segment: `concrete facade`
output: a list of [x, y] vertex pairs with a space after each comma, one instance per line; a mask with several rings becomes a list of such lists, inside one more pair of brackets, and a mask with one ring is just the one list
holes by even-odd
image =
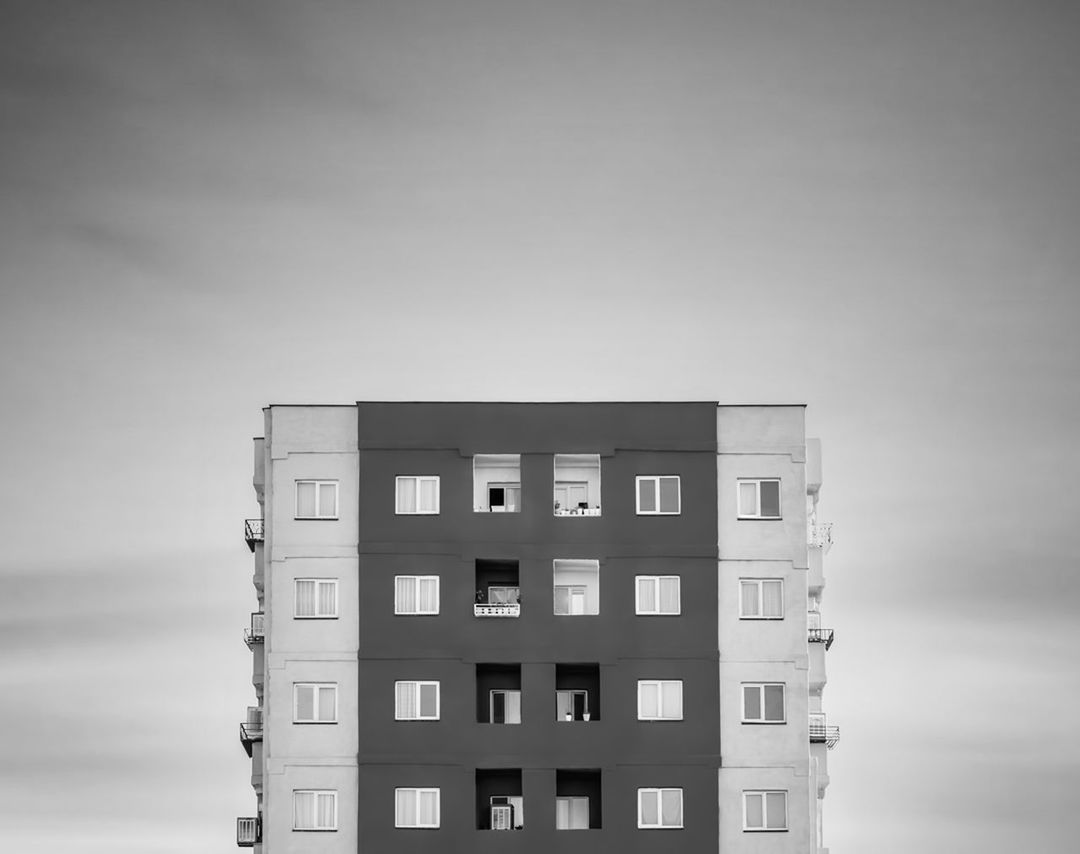
[[[814, 545], [821, 448], [805, 438], [803, 407], [718, 406], [714, 403], [360, 403], [355, 406], [272, 406], [265, 410], [265, 437], [256, 440], [254, 485], [263, 515], [248, 524], [263, 633], [249, 632], [260, 729], [244, 738], [252, 756], [257, 815], [238, 825], [238, 842], [262, 852], [373, 852], [654, 850], [658, 842], [690, 851], [820, 852], [821, 799], [828, 781], [824, 743], [815, 743], [808, 721], [821, 710], [825, 643], [808, 642], [808, 611], [820, 612], [823, 548]], [[782, 584], [782, 613], [760, 618], [744, 613], [744, 582], [767, 583], [770, 610]], [[746, 720], [745, 693], [769, 685], [770, 720]], [[652, 488], [651, 478], [666, 478], [664, 513], [640, 513], [639, 494]], [[438, 827], [400, 827], [431, 808], [415, 790], [438, 790]], [[574, 799], [581, 831], [558, 829]], [[757, 828], [753, 804], [767, 802], [765, 792], [772, 826]], [[664, 608], [648, 593], [664, 577]], [[431, 577], [438, 577], [437, 607], [430, 607]], [[651, 798], [665, 805], [652, 827]], [[513, 831], [492, 830], [509, 815]], [[672, 610], [672, 577], [678, 577], [678, 597]]]

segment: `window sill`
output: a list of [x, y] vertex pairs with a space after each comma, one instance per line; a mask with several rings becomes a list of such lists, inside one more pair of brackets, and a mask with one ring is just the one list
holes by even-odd
[[340, 516], [294, 516], [294, 521], [340, 521]]
[[294, 619], [301, 620], [336, 620], [340, 618], [336, 615], [331, 616], [315, 615], [294, 615]]
[[638, 510], [635, 515], [644, 516], [677, 516], [681, 515], [681, 511], [644, 511]]
[[675, 612], [635, 612], [635, 616], [646, 616], [669, 617], [676, 617], [681, 616], [681, 611]]
[[326, 833], [337, 832], [338, 828], [293, 828], [293, 832], [304, 833]]
[[737, 516], [737, 520], [742, 521], [782, 521], [783, 517], [781, 516]]
[[784, 833], [788, 832], [788, 828], [744, 828], [742, 832], [751, 833]]
[[294, 720], [292, 724], [302, 726], [319, 726], [336, 725], [340, 722], [336, 721], [298, 721]]
[[744, 725], [759, 726], [771, 726], [786, 725], [788, 721], [772, 721], [750, 720], [744, 720], [740, 722]]

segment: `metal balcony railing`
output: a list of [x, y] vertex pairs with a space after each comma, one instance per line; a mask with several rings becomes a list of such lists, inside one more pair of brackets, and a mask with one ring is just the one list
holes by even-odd
[[261, 821], [259, 817], [238, 817], [236, 830], [238, 847], [252, 847], [256, 844], [261, 842]]
[[813, 643], [824, 643], [827, 651], [831, 646], [834, 639], [834, 630], [822, 628], [810, 628], [808, 631], [808, 642]]
[[264, 626], [265, 616], [263, 612], [253, 612], [251, 615], [251, 621], [250, 628], [244, 630], [244, 636], [245, 642], [250, 649], [256, 644], [265, 642], [265, 631]]
[[240, 737], [242, 745], [250, 758], [253, 742], [262, 741], [263, 735], [263, 712], [261, 707], [248, 707], [246, 720], [240, 723]]
[[244, 533], [245, 541], [253, 553], [255, 549], [255, 543], [260, 543], [264, 541], [264, 519], [246, 519], [244, 526]]
[[474, 606], [474, 616], [479, 617], [510, 617], [515, 618], [520, 616], [520, 603], [512, 603], [492, 604], [476, 603]]
[[832, 531], [833, 523], [813, 523], [808, 525], [807, 532], [807, 543], [810, 548], [822, 548], [827, 551], [833, 544]]
[[824, 743], [828, 749], [833, 748], [838, 742], [840, 738], [839, 726], [827, 726], [823, 718], [819, 719], [811, 719], [809, 726], [809, 741], [812, 743]]

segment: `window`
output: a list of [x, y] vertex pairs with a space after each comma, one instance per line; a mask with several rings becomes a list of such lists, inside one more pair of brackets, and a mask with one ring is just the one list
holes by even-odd
[[743, 705], [742, 720], [746, 723], [785, 723], [785, 687], [783, 683], [744, 683], [742, 687], [743, 691]]
[[638, 476], [636, 480], [637, 492], [637, 515], [678, 515], [681, 511], [681, 480], [679, 476]]
[[586, 611], [586, 587], [578, 585], [555, 585], [554, 590], [554, 614], [559, 615], [584, 615]]
[[783, 602], [783, 579], [740, 579], [740, 619], [782, 619], [784, 615]]
[[439, 576], [395, 576], [395, 596], [394, 613], [400, 615], [437, 615], [439, 611]]
[[395, 793], [395, 828], [438, 828], [440, 824], [440, 788], [396, 788]]
[[683, 684], [681, 680], [638, 680], [638, 720], [682, 720], [683, 715], [682, 692]]
[[293, 830], [312, 831], [337, 831], [337, 792], [333, 790], [294, 790], [294, 813]]
[[738, 484], [738, 519], [781, 519], [780, 496], [780, 479], [739, 479]]
[[396, 481], [396, 514], [439, 514], [439, 498], [440, 480], [438, 476], [397, 476]]
[[743, 791], [744, 811], [744, 831], [787, 831], [786, 801], [787, 797], [787, 791]]
[[589, 560], [557, 559], [553, 563], [554, 614], [559, 615], [595, 615], [599, 613], [599, 560]]
[[337, 723], [337, 683], [294, 683], [294, 723]]
[[638, 793], [638, 827], [642, 829], [666, 829], [683, 827], [683, 790], [679, 788], [639, 788]]
[[508, 724], [521, 724], [521, 690], [491, 690], [489, 694], [489, 719], [491, 723]]
[[636, 615], [679, 615], [681, 611], [680, 576], [636, 576]]
[[600, 456], [596, 454], [554, 454], [554, 516], [600, 516], [600, 477], [601, 473]]
[[395, 686], [395, 720], [438, 720], [440, 712], [440, 683], [436, 681], [396, 681]]
[[328, 619], [337, 618], [337, 596], [338, 580], [321, 578], [299, 578], [295, 580], [294, 613], [295, 618], [322, 619]]
[[521, 512], [521, 485], [520, 454], [478, 454], [473, 457], [474, 486], [474, 512], [503, 512], [512, 513]]
[[588, 700], [588, 692], [584, 690], [558, 690], [556, 694], [557, 708], [557, 721], [589, 720], [590, 716]]
[[296, 519], [338, 519], [338, 482], [330, 480], [296, 480]]
[[589, 829], [589, 797], [556, 797], [556, 830], [568, 830]]

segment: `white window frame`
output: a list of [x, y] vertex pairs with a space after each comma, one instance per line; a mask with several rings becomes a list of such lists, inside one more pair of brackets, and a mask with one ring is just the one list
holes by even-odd
[[584, 697], [584, 701], [582, 705], [582, 715], [591, 715], [589, 708], [589, 693], [587, 689], [556, 689], [556, 721], [567, 721], [566, 712], [560, 715], [559, 710], [561, 696], [565, 696], [567, 701], [565, 704], [570, 711], [570, 721], [579, 720], [574, 717], [574, 697], [580, 695]]
[[[637, 720], [642, 721], [683, 721], [683, 680], [637, 680]], [[679, 715], [666, 714], [663, 705], [663, 689], [664, 685], [677, 685], [679, 693]], [[657, 700], [658, 714], [654, 716], [646, 715], [643, 710], [643, 689], [647, 686], [654, 686], [657, 691]]]
[[[295, 487], [294, 520], [335, 520], [339, 519], [339, 481], [328, 479], [314, 479], [307, 478], [295, 480]], [[300, 484], [313, 484], [315, 488], [315, 515], [301, 515], [300, 510]], [[332, 485], [334, 489], [334, 504], [333, 513], [322, 513], [321, 486]]]
[[[294, 618], [305, 620], [338, 619], [338, 604], [339, 598], [338, 579], [315, 577], [302, 577], [294, 579]], [[302, 614], [298, 613], [300, 601], [298, 590], [300, 582], [315, 582], [315, 595], [314, 599], [317, 614]], [[334, 609], [332, 613], [318, 613], [318, 609], [321, 601], [320, 588], [325, 585], [331, 586], [334, 590]]]
[[[293, 684], [293, 724], [338, 724], [338, 683], [324, 682], [298, 682]], [[333, 701], [332, 718], [328, 720], [320, 719], [320, 689], [332, 688], [333, 694]], [[313, 693], [312, 703], [313, 719], [305, 719], [300, 717], [299, 708], [299, 701], [301, 689], [312, 689]]]
[[[337, 790], [332, 790], [300, 789], [302, 790], [293, 790], [293, 831], [318, 832], [329, 832], [338, 830]], [[318, 825], [310, 827], [297, 826], [296, 817], [296, 803], [297, 797], [303, 795], [310, 795], [314, 797], [313, 814], [317, 822], [319, 813], [318, 802], [320, 796], [330, 796], [333, 804], [333, 813], [332, 826], [324, 827]]]
[[[768, 477], [764, 478], [738, 478], [736, 485], [737, 519], [779, 520], [783, 518], [782, 495], [782, 480], [778, 477]], [[778, 511], [776, 515], [763, 515], [761, 511], [761, 483], [772, 482], [777, 483], [777, 495]], [[756, 500], [757, 510], [753, 513], [745, 511], [742, 505], [742, 491], [741, 487], [746, 484], [756, 484]]]
[[[771, 620], [784, 620], [785, 603], [784, 592], [784, 580], [780, 578], [740, 578], [739, 600], [740, 619]], [[767, 615], [763, 614], [764, 598], [763, 592], [765, 583], [778, 583], [780, 587], [780, 600], [781, 611], [780, 615]], [[743, 601], [742, 588], [744, 584], [757, 586], [757, 599], [760, 613], [750, 614], [743, 612]]]
[[[394, 499], [395, 515], [436, 515], [440, 514], [441, 489], [440, 476], [428, 475], [395, 476], [395, 495]], [[411, 481], [415, 482], [416, 510], [399, 510], [400, 484], [405, 481]], [[427, 510], [419, 509], [421, 490], [421, 484], [425, 481], [435, 481], [435, 509]]]
[[[683, 791], [682, 787], [667, 787], [665, 788], [638, 788], [637, 820], [637, 828], [642, 829], [680, 829], [684, 827], [684, 823], [674, 824], [663, 824], [663, 792], [678, 792], [680, 802], [680, 813], [684, 812]], [[657, 798], [657, 824], [648, 824], [644, 823], [642, 805], [645, 794], [655, 794]]]
[[[439, 575], [395, 575], [394, 580], [394, 614], [412, 616], [439, 615], [441, 593]], [[414, 587], [414, 598], [417, 604], [416, 610], [398, 610], [397, 591], [399, 581], [412, 580]], [[435, 604], [433, 610], [423, 610], [420, 605], [421, 600], [420, 591], [421, 584], [425, 581], [434, 581], [435, 589]]]
[[[410, 829], [436, 829], [440, 827], [441, 815], [441, 789], [437, 787], [414, 788], [410, 787], [396, 787], [395, 792], [395, 828]], [[415, 812], [417, 816], [417, 824], [401, 824], [397, 812], [398, 794], [402, 792], [411, 793], [415, 799]], [[420, 796], [425, 793], [433, 793], [435, 797], [435, 813], [434, 822], [429, 824], [423, 824], [419, 822], [420, 810]]]
[[[786, 687], [784, 682], [761, 682], [759, 683], [742, 683], [741, 701], [742, 705], [742, 722], [749, 724], [764, 724], [769, 725], [786, 723]], [[777, 720], [766, 719], [765, 689], [779, 687], [782, 695], [781, 718]], [[760, 718], [750, 718], [747, 713], [746, 695], [748, 690], [756, 689], [758, 694], [758, 703], [760, 711]]]
[[[498, 725], [517, 725], [521, 724], [521, 689], [509, 689], [499, 688], [489, 690], [489, 722]], [[496, 722], [494, 713], [495, 697], [496, 694], [507, 695], [503, 697], [504, 711], [504, 718], [507, 717], [506, 711], [509, 706], [509, 695], [513, 694], [518, 696], [517, 720], [511, 721], [505, 720], [501, 722]]]
[[[400, 721], [436, 721], [440, 719], [441, 707], [441, 693], [440, 682], [435, 680], [397, 680], [395, 684], [394, 694], [395, 720]], [[414, 685], [416, 690], [416, 701], [415, 716], [401, 716], [398, 699], [399, 685]], [[435, 715], [423, 715], [421, 711], [422, 705], [420, 697], [420, 693], [425, 686], [434, 686], [435, 692]]]
[[[646, 475], [635, 477], [635, 502], [637, 515], [681, 515], [681, 475]], [[677, 483], [677, 508], [673, 510], [662, 510], [660, 500], [660, 483], [662, 479], [675, 479]], [[654, 503], [656, 510], [644, 510], [641, 506], [641, 483], [652, 480], [653, 486]]]
[[[743, 790], [743, 832], [786, 832], [788, 828], [787, 805], [787, 790], [772, 790]], [[769, 827], [769, 816], [767, 807], [769, 794], [782, 794], [784, 798], [784, 806], [783, 825], [779, 827]], [[751, 797], [759, 797], [761, 801], [762, 826], [751, 826], [748, 821], [748, 802]]]
[[[556, 830], [588, 830], [590, 827], [591, 815], [591, 806], [589, 797], [585, 796], [576, 795], [574, 796], [556, 796]], [[564, 827], [559, 825], [559, 806], [560, 802], [567, 802], [567, 807], [566, 812], [568, 821], [573, 815], [573, 801], [585, 801], [585, 825], [582, 827], [576, 827], [569, 824]]]
[[[681, 577], [677, 575], [640, 575], [635, 577], [635, 615], [677, 616], [681, 615]], [[661, 606], [660, 585], [663, 580], [674, 580], [677, 588], [677, 606], [675, 611], [664, 611]], [[654, 591], [655, 610], [645, 610], [641, 604], [640, 586], [643, 581], [648, 581], [653, 585]]]

